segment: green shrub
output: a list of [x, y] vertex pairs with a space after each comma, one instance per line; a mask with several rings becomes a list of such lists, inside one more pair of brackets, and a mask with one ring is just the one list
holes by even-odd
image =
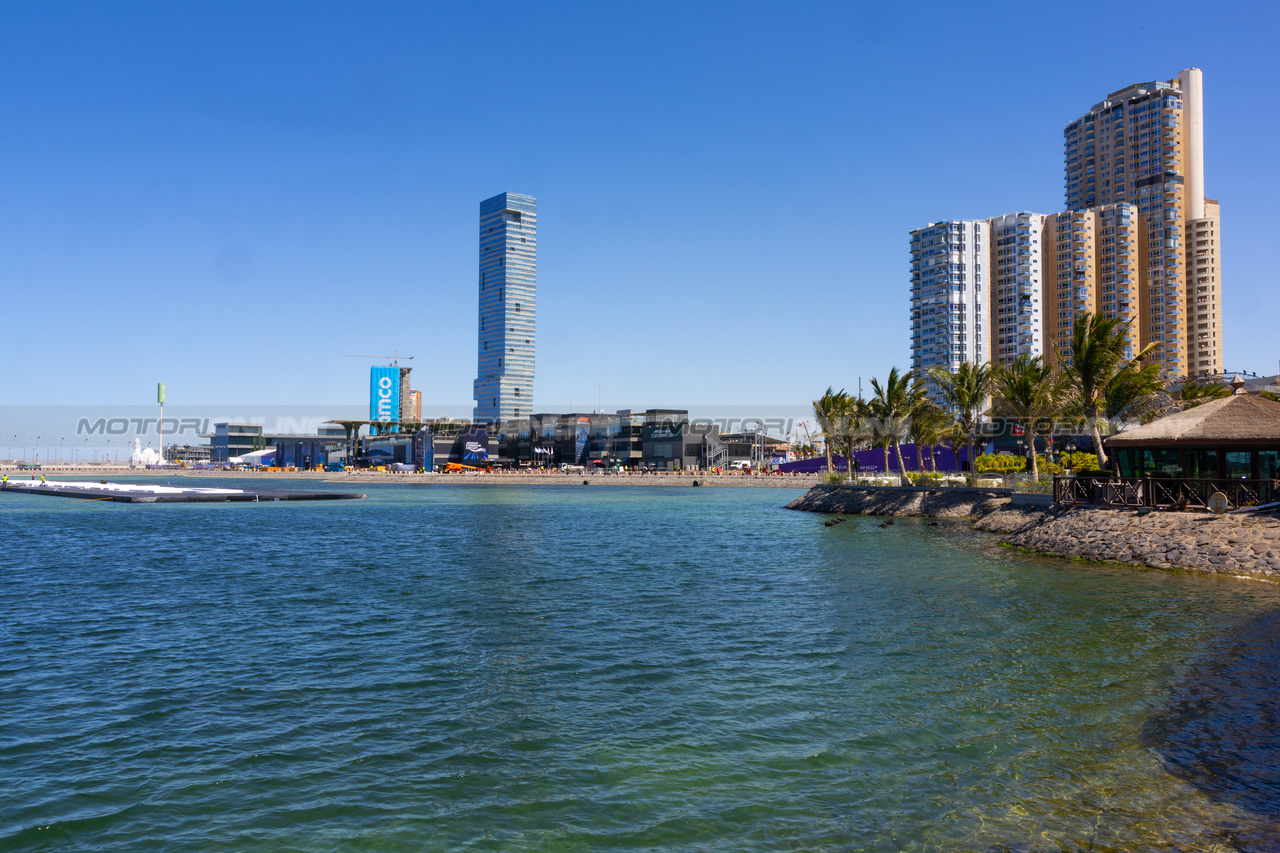
[[981, 454], [975, 461], [975, 467], [978, 473], [1002, 473], [1020, 471], [1024, 469], [1027, 461], [1024, 457], [1007, 454]]
[[845, 475], [835, 473], [827, 475], [824, 479], [827, 484], [836, 484], [836, 485], [844, 483], [847, 479]]
[[1060, 459], [1063, 469], [1072, 470], [1078, 472], [1097, 471], [1101, 470], [1098, 465], [1096, 454], [1083, 452], [1063, 453]]

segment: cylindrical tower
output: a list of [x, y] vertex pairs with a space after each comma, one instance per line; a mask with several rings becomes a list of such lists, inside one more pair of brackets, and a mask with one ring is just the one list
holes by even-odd
[[1187, 208], [1186, 218], [1190, 220], [1202, 219], [1205, 215], [1203, 132], [1203, 105], [1202, 72], [1197, 68], [1189, 68], [1179, 72], [1178, 77], [1183, 103], [1183, 135], [1185, 158], [1185, 193]]

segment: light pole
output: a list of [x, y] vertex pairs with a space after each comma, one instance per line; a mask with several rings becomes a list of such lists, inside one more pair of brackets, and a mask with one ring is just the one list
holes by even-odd
[[14, 458], [14, 444], [18, 437], [15, 433], [11, 438], [9, 449], [9, 459], [11, 463], [15, 461]]
[[41, 437], [37, 435], [36, 439], [35, 452], [35, 463], [38, 467], [39, 461], [40, 443]]
[[65, 444], [65, 437], [61, 437], [60, 441], [58, 459], [60, 465], [63, 461], [63, 456]]

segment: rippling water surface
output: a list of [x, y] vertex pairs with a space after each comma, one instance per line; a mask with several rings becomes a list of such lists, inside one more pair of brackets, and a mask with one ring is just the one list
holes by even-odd
[[[597, 487], [369, 486], [370, 500], [350, 503], [133, 506], [0, 495], [0, 850], [290, 851], [509, 850], [1275, 850], [1276, 775], [1250, 773], [1248, 754], [1207, 767], [1197, 756], [1250, 747], [1216, 737], [1246, 716], [1265, 732], [1267, 701], [1231, 708], [1240, 690], [1275, 687], [1275, 656], [1258, 661], [1280, 594], [1273, 586], [1052, 561], [1008, 552], [962, 525], [856, 519], [825, 529], [822, 517], [779, 509], [796, 493], [785, 490]], [[1213, 686], [1218, 648], [1243, 631], [1254, 637], [1244, 674]]]

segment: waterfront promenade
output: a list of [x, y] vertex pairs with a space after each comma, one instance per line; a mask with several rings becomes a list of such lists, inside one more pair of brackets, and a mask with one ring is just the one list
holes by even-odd
[[116, 479], [145, 478], [226, 478], [306, 480], [350, 484], [388, 483], [403, 484], [487, 484], [508, 486], [525, 485], [581, 485], [585, 481], [591, 485], [691, 487], [695, 480], [700, 487], [775, 488], [808, 489], [823, 482], [826, 474], [780, 475], [699, 472], [617, 473], [594, 472], [563, 474], [556, 471], [442, 473], [423, 474], [368, 471], [327, 472], [311, 471], [237, 471], [178, 469], [133, 469], [126, 467], [69, 466], [65, 467], [45, 467], [37, 471], [3, 468], [12, 481], [43, 476], [51, 479], [61, 477], [96, 477]]

